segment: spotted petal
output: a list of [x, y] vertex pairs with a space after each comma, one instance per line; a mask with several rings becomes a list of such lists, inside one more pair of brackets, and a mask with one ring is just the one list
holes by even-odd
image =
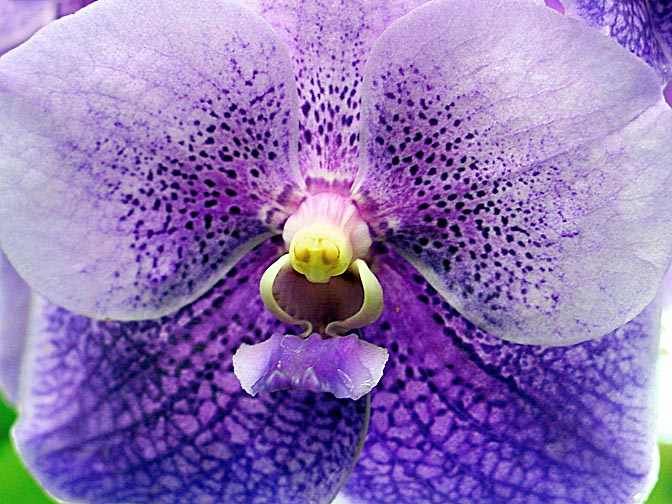
[[292, 503], [328, 503], [351, 468], [365, 424], [366, 401], [338, 400], [330, 395], [296, 391], [271, 394], [261, 393], [254, 399], [242, 390], [232, 370], [231, 356], [241, 342], [256, 343], [285, 328], [265, 312], [255, 290], [262, 272], [278, 249], [270, 243], [250, 254], [204, 297], [173, 315], [156, 321], [130, 322], [96, 322], [47, 304], [42, 309], [42, 321], [32, 338], [19, 424], [14, 433], [21, 455], [49, 493], [67, 501], [94, 503], [125, 502], [140, 504], [225, 502], [229, 504]]
[[15, 404], [18, 397], [18, 390], [20, 367], [25, 345], [31, 298], [30, 289], [18, 275], [5, 256], [0, 251], [0, 390], [8, 400]]
[[378, 274], [389, 301], [379, 322], [363, 331], [367, 340], [390, 349], [390, 360], [378, 388], [372, 392], [371, 422], [363, 453], [344, 491], [352, 503], [393, 502], [397, 504], [461, 503], [466, 504], [537, 504], [553, 502], [566, 504], [642, 502], [655, 479], [656, 362], [658, 350], [659, 306], [650, 306], [632, 321], [605, 337], [569, 347], [518, 346], [483, 333], [453, 310], [422, 277], [393, 255], [384, 259]]
[[529, 2], [504, 2], [500, 9], [482, 0], [462, 2], [438, 1], [417, 9], [387, 31], [373, 50], [365, 76], [363, 131], [364, 169], [358, 188], [365, 217], [379, 235], [395, 245], [466, 318], [495, 335], [514, 342], [551, 345], [568, 344], [601, 336], [634, 317], [651, 301], [668, 265], [672, 237], [668, 223], [672, 217], [672, 141], [672, 112], [662, 99], [658, 79], [649, 66], [594, 30]]
[[0, 239], [8, 256], [30, 284], [52, 301], [82, 314], [119, 319], [151, 318], [171, 312], [193, 300], [212, 286], [242, 255], [285, 219], [296, 183], [296, 93], [289, 56], [282, 41], [262, 19], [234, 2], [213, 0], [199, 2], [112, 0], [96, 3], [51, 25], [0, 61]]
[[358, 143], [362, 74], [371, 47], [383, 31], [393, 22], [427, 0], [311, 0], [257, 0], [258, 11], [278, 32], [290, 49], [298, 87], [300, 114], [299, 118], [300, 136], [299, 162], [301, 171], [310, 185], [320, 179], [337, 182], [337, 187], [350, 187], [358, 167]]

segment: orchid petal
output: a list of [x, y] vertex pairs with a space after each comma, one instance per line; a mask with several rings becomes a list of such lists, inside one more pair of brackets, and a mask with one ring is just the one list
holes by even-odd
[[377, 384], [382, 376], [384, 367], [388, 359], [388, 353], [384, 348], [378, 347], [362, 340], [355, 335], [324, 338], [318, 334], [314, 333], [306, 338], [294, 335], [284, 335], [276, 334], [264, 342], [253, 345], [243, 344], [237, 351], [233, 358], [234, 371], [245, 391], [253, 396], [262, 391], [272, 392], [277, 390], [296, 389], [330, 393], [339, 398], [359, 399], [370, 392]]
[[57, 8], [53, 1], [45, 0], [28, 1], [6, 0], [0, 0], [0, 55], [1, 55], [24, 42], [38, 30], [57, 17]]
[[301, 171], [309, 184], [327, 182], [347, 190], [358, 168], [358, 143], [362, 72], [373, 43], [391, 23], [427, 0], [376, 0], [372, 1], [356, 0], [305, 0], [298, 2], [291, 0], [258, 0], [258, 11], [278, 32], [290, 49], [298, 87], [300, 114], [299, 118], [300, 140], [299, 162]]
[[31, 296], [30, 289], [18, 275], [5, 256], [0, 252], [0, 389], [6, 398], [12, 403], [17, 402], [20, 367], [26, 339], [28, 321], [30, 310]]
[[667, 0], [561, 0], [566, 16], [583, 20], [589, 25], [600, 30], [614, 39], [620, 44], [643, 59], [656, 70], [665, 82], [672, 77], [672, 4]]
[[58, 17], [62, 17], [71, 14], [88, 5], [92, 3], [97, 0], [58, 0], [55, 2], [57, 5], [57, 13]]
[[506, 2], [500, 8], [483, 0], [461, 2], [437, 1], [415, 10], [385, 32], [374, 49], [366, 71], [363, 110], [364, 169], [358, 186], [360, 210], [377, 235], [394, 245], [464, 317], [496, 336], [518, 343], [564, 345], [598, 337], [629, 321], [652, 300], [668, 265], [672, 238], [669, 222], [672, 217], [672, 141], [672, 112], [662, 99], [659, 82], [652, 70], [631, 54], [590, 28], [530, 2]]
[[0, 55], [21, 44], [41, 28], [53, 20], [75, 12], [96, 0], [0, 0]]
[[254, 399], [242, 390], [232, 370], [231, 356], [242, 340], [254, 344], [285, 328], [265, 311], [255, 289], [264, 268], [277, 255], [277, 247], [266, 244], [243, 259], [212, 291], [174, 315], [150, 322], [106, 322], [90, 320], [45, 303], [41, 321], [32, 336], [20, 416], [14, 435], [24, 461], [48, 491], [60, 499], [92, 503], [129, 502], [140, 504], [224, 502], [228, 504], [283, 503], [329, 503], [352, 466], [366, 423], [366, 401], [338, 400], [329, 395], [296, 391], [259, 395]]
[[297, 203], [291, 197], [298, 184], [296, 164], [296, 91], [289, 57], [282, 41], [263, 20], [233, 1], [206, 0], [188, 5], [178, 1], [111, 0], [97, 3], [52, 24], [0, 61], [0, 201], [0, 236], [4, 250], [30, 285], [53, 302], [81, 314], [122, 320], [152, 318], [173, 312], [209, 289], [242, 255], [277, 229]]
[[661, 288], [662, 294], [662, 307], [663, 311], [672, 310], [672, 266], [667, 272], [663, 280], [663, 283]]
[[663, 91], [663, 96], [667, 104], [671, 107], [672, 107], [672, 80], [671, 80], [664, 86]]
[[566, 504], [642, 502], [655, 479], [656, 360], [658, 351], [659, 307], [652, 305], [632, 321], [603, 338], [568, 347], [519, 346], [485, 334], [451, 308], [423, 278], [395, 254], [382, 255], [378, 276], [389, 298], [380, 321], [364, 331], [364, 339], [390, 349], [390, 358], [379, 386], [372, 393], [371, 421], [363, 453], [344, 491], [352, 503], [393, 502], [397, 504], [453, 503], [528, 504], [559, 502]]

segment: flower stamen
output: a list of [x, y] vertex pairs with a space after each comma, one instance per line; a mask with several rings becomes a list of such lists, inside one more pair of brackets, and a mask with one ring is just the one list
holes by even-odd
[[366, 255], [372, 243], [368, 227], [359, 215], [358, 210], [350, 199], [337, 194], [325, 192], [312, 195], [306, 198], [297, 210], [286, 222], [283, 231], [283, 238], [288, 247], [290, 262], [294, 270], [304, 275], [311, 283], [327, 283], [330, 278], [340, 275], [347, 271], [354, 261]]
[[298, 231], [291, 242], [289, 251], [291, 264], [295, 271], [305, 275], [310, 282], [319, 283], [327, 283], [331, 277], [340, 275], [345, 272], [352, 262], [353, 256], [352, 246], [342, 232], [326, 223], [316, 223]]

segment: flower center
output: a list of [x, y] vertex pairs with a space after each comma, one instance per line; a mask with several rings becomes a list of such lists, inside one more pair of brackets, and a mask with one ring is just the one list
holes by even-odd
[[355, 206], [348, 198], [333, 193], [318, 193], [307, 198], [287, 221], [282, 235], [289, 249], [290, 261], [294, 270], [306, 276], [309, 282], [326, 283], [332, 277], [341, 275], [352, 265], [353, 261], [366, 255], [372, 243], [367, 225], [361, 218]]
[[340, 275], [347, 270], [353, 260], [353, 250], [348, 238], [340, 230], [326, 222], [318, 222], [298, 231], [291, 241], [289, 252], [291, 264], [295, 271], [305, 275], [308, 281], [315, 283], [327, 283], [331, 277]]
[[379, 282], [365, 260], [372, 243], [368, 228], [350, 199], [337, 194], [324, 192], [309, 196], [285, 223], [283, 237], [288, 251], [267, 268], [260, 281], [260, 294], [266, 308], [281, 321], [301, 328], [301, 335], [273, 334], [266, 342], [240, 346], [233, 359], [234, 371], [244, 390], [253, 395], [261, 391], [269, 392], [289, 388], [328, 392], [340, 398], [358, 399], [372, 390], [381, 378], [389, 354], [385, 349], [366, 342], [350, 332], [374, 323], [381, 315], [383, 308], [383, 293]]
[[285, 322], [302, 327], [304, 337], [314, 331], [326, 337], [342, 335], [350, 331], [373, 323], [381, 314], [383, 303], [381, 286], [363, 258], [367, 255], [372, 242], [367, 225], [361, 218], [357, 209], [350, 199], [337, 194], [325, 192], [309, 196], [286, 222], [282, 236], [289, 251], [266, 270], [260, 282], [260, 293], [265, 305], [276, 317]]

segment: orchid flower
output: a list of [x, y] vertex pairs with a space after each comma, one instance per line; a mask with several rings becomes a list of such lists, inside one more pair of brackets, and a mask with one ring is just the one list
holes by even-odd
[[96, 0], [0, 0], [0, 55], [24, 42], [37, 31], [51, 21], [72, 13]]
[[0, 234], [3, 250], [29, 285], [45, 297], [36, 301], [23, 365], [15, 441], [29, 468], [55, 497], [77, 502], [330, 502], [337, 493], [354, 502], [640, 502], [655, 478], [655, 366], [660, 308], [654, 297], [669, 262], [672, 239], [667, 223], [672, 214], [669, 132], [672, 120], [654, 70], [600, 34], [529, 1], [252, 2], [100, 0], [73, 16], [54, 22], [0, 60]]

